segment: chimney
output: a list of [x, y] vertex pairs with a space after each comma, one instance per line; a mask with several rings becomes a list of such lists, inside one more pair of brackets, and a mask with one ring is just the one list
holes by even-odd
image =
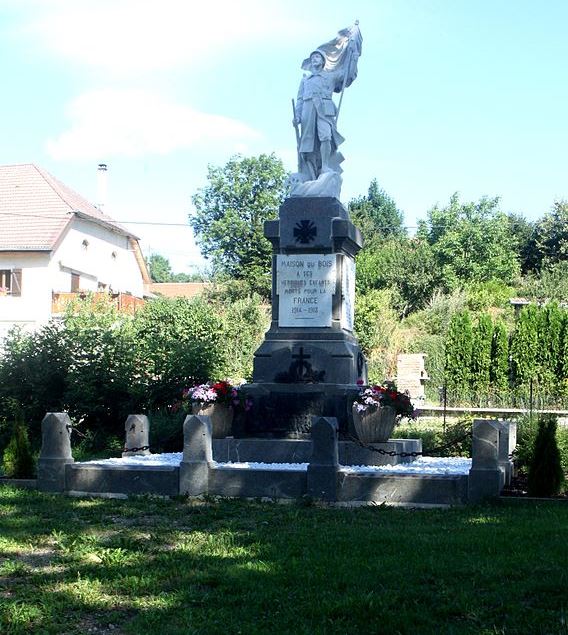
[[103, 212], [107, 201], [107, 164], [103, 163], [99, 163], [97, 171], [97, 197], [98, 201], [96, 207]]

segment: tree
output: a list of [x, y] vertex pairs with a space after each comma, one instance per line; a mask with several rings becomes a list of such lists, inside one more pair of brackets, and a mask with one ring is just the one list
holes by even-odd
[[556, 417], [549, 415], [542, 415], [539, 419], [538, 433], [535, 440], [533, 453], [529, 468], [528, 483], [528, 491], [531, 496], [547, 497], [557, 495], [560, 491], [564, 478], [560, 454], [556, 440], [557, 422]]
[[393, 238], [380, 243], [375, 243], [362, 250], [357, 257], [357, 267], [356, 282], [358, 291], [366, 292], [372, 289], [390, 289], [395, 292], [394, 303], [398, 311], [402, 315], [424, 308], [430, 299], [439, 283], [439, 276], [430, 246], [424, 241], [414, 239], [410, 240]]
[[536, 373], [538, 346], [538, 308], [534, 305], [529, 305], [521, 310], [511, 340], [510, 350], [513, 379], [515, 386], [528, 386], [531, 379], [535, 377]]
[[473, 327], [472, 338], [472, 346], [471, 383], [473, 390], [480, 395], [483, 393], [487, 394], [489, 390], [491, 361], [491, 350], [492, 344], [493, 326], [491, 318], [488, 313], [481, 313], [478, 317], [477, 324]]
[[568, 311], [564, 311], [563, 314], [561, 336], [559, 359], [559, 374], [558, 381], [560, 393], [563, 395], [568, 395]]
[[536, 224], [533, 241], [536, 253], [531, 264], [533, 269], [539, 271], [544, 267], [560, 262], [568, 260], [568, 201], [558, 201], [554, 203], [552, 210], [548, 213]]
[[491, 361], [490, 378], [493, 389], [498, 392], [502, 392], [507, 390], [509, 385], [509, 345], [506, 327], [503, 321], [499, 319], [495, 323], [492, 338]]
[[554, 300], [562, 302], [568, 301], [568, 260], [551, 263], [545, 263], [539, 272], [531, 272], [523, 277], [519, 290], [522, 296], [535, 301]]
[[534, 268], [534, 263], [538, 253], [536, 247], [534, 240], [534, 234], [536, 226], [534, 222], [529, 221], [519, 214], [509, 213], [507, 216], [509, 222], [509, 226], [515, 249], [519, 257], [521, 272], [524, 273]]
[[199, 274], [173, 273], [169, 260], [160, 254], [154, 253], [147, 259], [147, 263], [152, 281], [157, 283], [176, 282], [183, 283], [203, 280], [203, 276]]
[[160, 283], [171, 282], [173, 273], [168, 259], [161, 255], [156, 253], [152, 253], [147, 260], [150, 276], [153, 282]]
[[366, 242], [369, 243], [390, 238], [401, 238], [406, 237], [406, 231], [403, 224], [403, 214], [397, 207], [393, 199], [383, 190], [379, 186], [376, 179], [373, 179], [369, 187], [367, 196], [356, 198], [351, 201], [348, 206], [352, 221], [361, 231]]
[[470, 313], [467, 309], [454, 314], [451, 319], [446, 340], [445, 363], [445, 375], [448, 394], [457, 399], [469, 393], [471, 382], [472, 341], [473, 337]]
[[281, 160], [274, 155], [263, 154], [258, 157], [245, 158], [238, 156], [232, 157], [224, 167], [208, 166], [208, 185], [198, 191], [191, 199], [196, 210], [189, 217], [189, 221], [202, 254], [212, 262], [214, 274], [245, 281], [251, 288], [265, 297], [270, 296], [270, 276], [271, 246], [263, 232], [264, 221], [277, 218], [279, 207], [284, 198], [286, 173]]
[[508, 283], [512, 282], [519, 272], [519, 259], [515, 249], [515, 243], [510, 231], [509, 218], [498, 209], [498, 198], [491, 199], [483, 197], [479, 202], [461, 203], [457, 194], [453, 194], [448, 206], [444, 208], [435, 207], [428, 212], [427, 220], [420, 223], [418, 236], [425, 239], [432, 247], [435, 260], [442, 273], [442, 280], [447, 291], [469, 282], [482, 282], [495, 279]]
[[555, 392], [558, 387], [558, 381], [560, 368], [561, 340], [563, 324], [563, 313], [556, 302], [551, 302], [539, 309], [537, 328], [538, 345], [537, 350], [538, 375], [540, 385], [549, 392]]

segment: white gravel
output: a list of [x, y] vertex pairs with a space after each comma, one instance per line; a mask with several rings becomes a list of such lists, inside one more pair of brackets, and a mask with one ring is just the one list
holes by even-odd
[[[405, 464], [378, 466], [341, 466], [343, 471], [347, 473], [361, 473], [378, 474], [382, 473], [395, 474], [456, 475], [468, 474], [471, 467], [471, 459], [463, 458], [451, 458], [419, 457], [415, 461]], [[151, 454], [146, 456], [140, 456], [89, 461], [87, 464], [94, 464], [108, 466], [179, 466], [183, 456], [181, 452], [177, 453]], [[215, 467], [219, 469], [240, 469], [306, 471], [309, 463], [258, 463], [252, 462], [224, 463], [214, 462]]]

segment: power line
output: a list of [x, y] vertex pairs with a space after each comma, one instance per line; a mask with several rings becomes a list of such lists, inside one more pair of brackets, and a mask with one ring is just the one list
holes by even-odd
[[183, 227], [190, 228], [190, 225], [187, 223], [169, 223], [149, 221], [130, 221], [122, 220], [120, 221], [114, 221], [123, 224], [143, 225], [162, 226], [166, 226]]
[[[100, 218], [93, 216], [93, 220], [101, 220], [111, 224], [116, 223], [122, 224], [145, 225], [165, 226], [184, 227], [190, 228], [189, 223], [170, 223], [151, 221], [127, 221], [111, 219]], [[25, 218], [33, 218], [53, 220], [63, 220], [67, 217], [76, 212], [65, 212], [66, 216], [57, 215], [26, 213], [10, 212], [0, 211], [0, 216], [9, 216]]]
[[[136, 221], [108, 219], [99, 219], [93, 215], [93, 220], [102, 220], [112, 225], [114, 223], [121, 224], [142, 225], [172, 227], [179, 227], [192, 228], [188, 223], [172, 223], [153, 221]], [[61, 215], [55, 216], [44, 214], [22, 213], [0, 211], [0, 216], [11, 216], [27, 218], [35, 218], [57, 220], [62, 220], [65, 218]], [[426, 220], [421, 221], [426, 225], [426, 228], [443, 228], [447, 226], [452, 226], [454, 223], [435, 222], [433, 223]], [[393, 229], [394, 225], [373, 226], [380, 230], [386, 230]], [[418, 229], [421, 225], [403, 225], [400, 229]], [[524, 225], [522, 221], [516, 221], [509, 223], [512, 227]], [[66, 212], [67, 216], [76, 212]], [[535, 221], [527, 221], [531, 224]]]

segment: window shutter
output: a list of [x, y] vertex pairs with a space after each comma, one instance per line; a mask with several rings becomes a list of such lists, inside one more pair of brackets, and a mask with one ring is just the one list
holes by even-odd
[[21, 296], [22, 282], [22, 269], [13, 269], [11, 279], [11, 296]]

